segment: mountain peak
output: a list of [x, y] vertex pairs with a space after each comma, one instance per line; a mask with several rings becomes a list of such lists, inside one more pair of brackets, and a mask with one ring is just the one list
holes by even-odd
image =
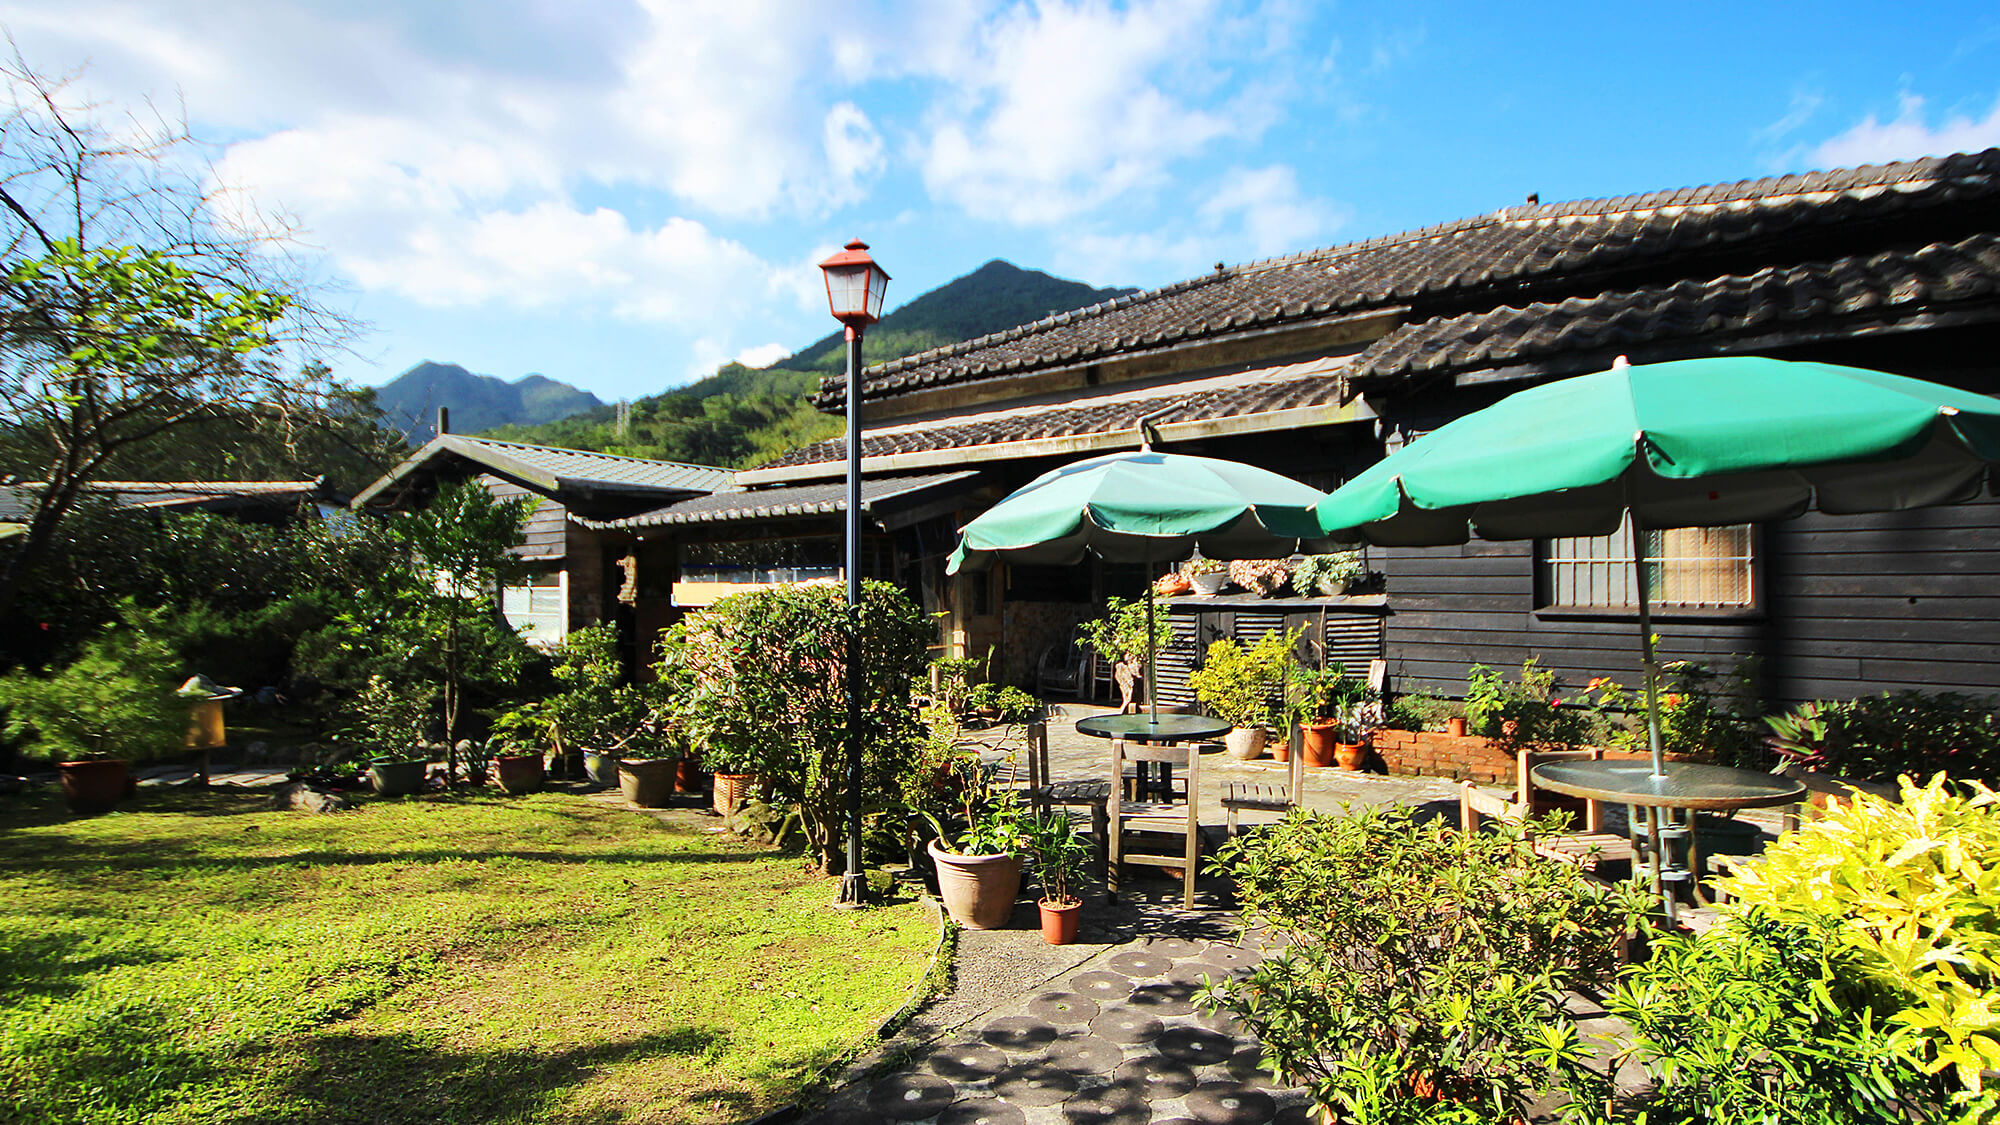
[[494, 376], [473, 373], [458, 364], [424, 360], [377, 390], [377, 401], [388, 425], [403, 432], [412, 444], [420, 444], [435, 436], [436, 409], [441, 406], [450, 409], [452, 430], [462, 433], [473, 433], [509, 424], [535, 425], [571, 416], [604, 405], [594, 394], [533, 372], [509, 382]]

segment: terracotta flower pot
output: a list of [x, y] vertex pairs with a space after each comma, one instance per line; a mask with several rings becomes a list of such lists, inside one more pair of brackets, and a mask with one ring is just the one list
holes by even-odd
[[1066, 945], [1075, 942], [1080, 916], [1081, 900], [1071, 900], [1064, 904], [1053, 904], [1050, 900], [1044, 899], [1038, 903], [1042, 937], [1048, 945]]
[[1280, 763], [1288, 763], [1290, 759], [1290, 742], [1288, 738], [1281, 739], [1268, 739], [1266, 748], [1273, 761]]
[[727, 817], [732, 814], [748, 794], [749, 789], [758, 780], [755, 773], [733, 774], [717, 772], [713, 776], [713, 790], [712, 805], [716, 814]]
[[129, 766], [126, 760], [89, 760], [58, 763], [58, 770], [62, 792], [66, 803], [72, 812], [82, 815], [94, 815], [108, 812], [127, 794]]
[[1452, 717], [1447, 720], [1447, 734], [1456, 737], [1464, 737], [1467, 733], [1467, 720], [1462, 717]]
[[674, 790], [675, 761], [670, 759], [630, 759], [620, 761], [618, 775], [622, 795], [628, 803], [641, 808], [662, 808], [668, 805]]
[[1313, 768], [1324, 768], [1334, 764], [1335, 757], [1334, 746], [1339, 728], [1338, 723], [1303, 724], [1302, 755], [1304, 765]]
[[950, 917], [961, 925], [973, 929], [994, 929], [1004, 926], [1011, 914], [1020, 890], [1022, 859], [1014, 855], [961, 855], [941, 850], [935, 840], [928, 845], [928, 851], [937, 870], [941, 898]]
[[545, 776], [543, 758], [538, 754], [523, 755], [503, 755], [494, 757], [493, 769], [500, 788], [508, 795], [521, 795], [537, 791], [542, 788]]
[[1366, 760], [1367, 743], [1337, 743], [1333, 746], [1335, 762], [1342, 770], [1359, 770]]
[[673, 777], [674, 791], [682, 793], [698, 793], [701, 789], [701, 766], [699, 760], [690, 753], [679, 759]]
[[1239, 760], [1252, 760], [1262, 756], [1265, 748], [1267, 733], [1262, 727], [1234, 727], [1224, 735], [1224, 745], [1230, 756]]

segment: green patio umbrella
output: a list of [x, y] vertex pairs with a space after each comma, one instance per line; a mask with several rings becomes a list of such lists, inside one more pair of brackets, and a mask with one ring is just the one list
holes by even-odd
[[[1208, 557], [1222, 559], [1285, 557], [1297, 550], [1300, 540], [1321, 534], [1312, 510], [1326, 495], [1280, 474], [1224, 460], [1156, 452], [1145, 448], [1092, 458], [1050, 471], [1022, 487], [965, 526], [946, 573], [982, 568], [998, 557], [1036, 565], [1074, 565], [1093, 553], [1112, 562], [1140, 563], [1168, 562], [1188, 556], [1197, 547]], [[1157, 716], [1152, 639], [1153, 593], [1147, 584], [1148, 643], [1147, 695]]]
[[[1895, 510], [1973, 499], [2000, 456], [2000, 400], [1915, 379], [1844, 366], [1753, 357], [1719, 357], [1633, 366], [1621, 357], [1611, 370], [1527, 389], [1425, 435], [1336, 490], [1316, 510], [1322, 532], [1335, 541], [1418, 547], [1464, 543], [1473, 532], [1490, 539], [1607, 535], [1631, 512], [1638, 566], [1644, 574], [1644, 530], [1723, 525], [1795, 517], [1813, 506], [1834, 515]], [[1648, 583], [1638, 582], [1653, 773], [1662, 775]]]

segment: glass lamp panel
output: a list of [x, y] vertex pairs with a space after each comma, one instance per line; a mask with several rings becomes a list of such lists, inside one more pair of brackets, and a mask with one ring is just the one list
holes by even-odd
[[879, 268], [870, 268], [867, 272], [867, 301], [866, 312], [870, 320], [879, 320], [883, 310], [888, 275]]
[[838, 318], [865, 311], [869, 295], [868, 288], [869, 275], [873, 272], [864, 265], [826, 267], [825, 274], [830, 308], [833, 315]]

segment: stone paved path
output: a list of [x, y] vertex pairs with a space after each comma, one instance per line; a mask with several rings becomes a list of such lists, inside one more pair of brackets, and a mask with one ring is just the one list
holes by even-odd
[[1205, 1125], [1257, 1125], [1306, 1121], [1305, 1092], [1272, 1083], [1254, 1039], [1225, 1013], [1202, 1015], [1193, 1000], [1204, 980], [1243, 974], [1263, 956], [1257, 941], [1206, 936], [1226, 929], [1221, 918], [1188, 918], [1180, 928], [1195, 937], [1164, 933], [1110, 946], [1078, 965], [927, 1045], [898, 1069], [848, 1084], [819, 1112], [804, 1119], [833, 1125], [933, 1122], [937, 1125], [1077, 1125], [1199, 1122]]

